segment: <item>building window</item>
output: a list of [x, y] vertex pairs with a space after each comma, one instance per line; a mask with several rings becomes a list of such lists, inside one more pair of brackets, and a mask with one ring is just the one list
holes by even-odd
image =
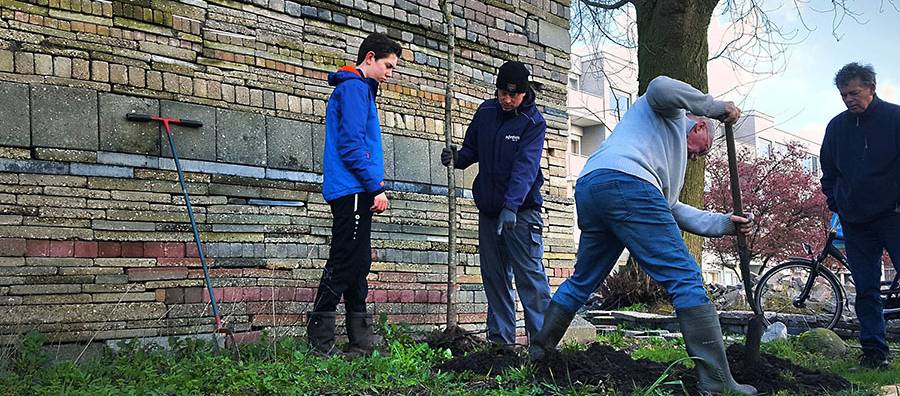
[[576, 91], [581, 89], [580, 84], [580, 80], [578, 76], [576, 75], [570, 75], [568, 81], [568, 88]]
[[581, 155], [582, 154], [580, 140], [570, 140], [570, 153], [573, 154]]
[[771, 156], [772, 152], [772, 142], [766, 139], [761, 138], [757, 138], [757, 156], [763, 158], [767, 158]]
[[773, 148], [773, 152], [778, 154], [781, 155], [786, 155], [788, 152], [787, 146], [781, 143], [773, 142], [772, 145]]
[[612, 94], [610, 100], [609, 106], [613, 113], [617, 119], [621, 119], [630, 107], [631, 101], [631, 96], [627, 93], [613, 89], [611, 90]]
[[808, 155], [804, 158], [803, 165], [807, 172], [813, 175], [817, 175], [819, 170], [819, 161], [817, 156], [813, 155]]

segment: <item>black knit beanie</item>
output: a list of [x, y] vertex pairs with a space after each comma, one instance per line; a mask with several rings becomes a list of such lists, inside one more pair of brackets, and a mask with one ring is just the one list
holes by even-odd
[[530, 74], [529, 72], [523, 63], [515, 61], [508, 61], [501, 66], [498, 71], [496, 83], [496, 87], [512, 93], [519, 93], [528, 92], [530, 87], [528, 79]]

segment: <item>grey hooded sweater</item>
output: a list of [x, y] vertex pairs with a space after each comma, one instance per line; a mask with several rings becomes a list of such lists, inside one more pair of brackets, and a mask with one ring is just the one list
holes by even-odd
[[665, 197], [676, 221], [681, 229], [702, 236], [717, 237], [736, 232], [729, 215], [704, 211], [677, 201], [683, 186], [687, 160], [687, 136], [694, 122], [686, 117], [686, 111], [696, 115], [717, 118], [725, 114], [725, 104], [683, 82], [664, 76], [660, 76], [651, 81], [644, 95], [638, 98], [616, 127], [611, 135], [588, 160], [579, 177], [598, 169], [613, 169], [643, 179], [657, 187]]

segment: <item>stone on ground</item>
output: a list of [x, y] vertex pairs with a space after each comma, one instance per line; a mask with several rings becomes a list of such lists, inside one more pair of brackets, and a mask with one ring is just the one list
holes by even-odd
[[595, 340], [597, 333], [596, 327], [581, 316], [580, 315], [576, 315], [563, 337], [561, 341], [561, 344], [567, 341], [575, 341], [584, 344], [589, 344]]
[[837, 357], [845, 356], [847, 352], [847, 346], [841, 338], [834, 332], [828, 329], [822, 328], [816, 328], [805, 332], [799, 335], [799, 343], [801, 347], [810, 352], [817, 352], [826, 356]]

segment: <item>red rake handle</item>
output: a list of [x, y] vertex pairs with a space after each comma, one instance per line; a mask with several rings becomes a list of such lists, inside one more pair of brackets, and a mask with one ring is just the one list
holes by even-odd
[[201, 121], [185, 119], [166, 118], [137, 113], [130, 113], [126, 115], [126, 119], [133, 122], [141, 122], [162, 121], [167, 128], [169, 124], [192, 128], [198, 128], [204, 126]]

